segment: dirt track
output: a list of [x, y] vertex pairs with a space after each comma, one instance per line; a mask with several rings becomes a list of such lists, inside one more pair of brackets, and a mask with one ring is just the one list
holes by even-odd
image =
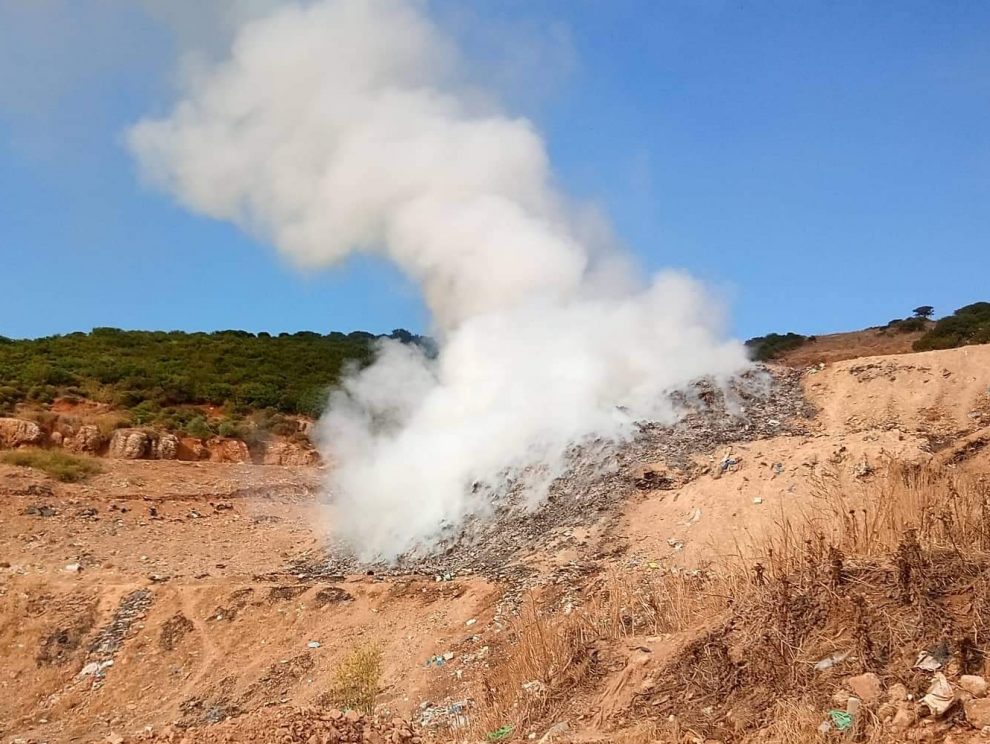
[[[322, 546], [323, 513], [319, 502], [319, 469], [170, 462], [118, 462], [85, 485], [61, 485], [28, 470], [0, 466], [0, 731], [4, 741], [102, 741], [109, 735], [129, 738], [175, 726], [192, 739], [216, 721], [272, 705], [323, 706], [335, 665], [346, 651], [368, 640], [382, 645], [386, 664], [382, 709], [413, 718], [423, 717], [423, 703], [445, 706], [468, 696], [498, 642], [504, 587], [474, 574], [451, 578], [294, 575], [291, 567]], [[689, 565], [765, 528], [781, 513], [813, 506], [813, 477], [831, 462], [871, 465], [887, 455], [909, 460], [953, 456], [955, 466], [990, 473], [989, 449], [979, 437], [990, 424], [990, 346], [942, 352], [850, 360], [804, 376], [803, 387], [820, 412], [806, 434], [789, 434], [733, 444], [699, 458], [689, 471], [678, 465], [681, 481], [638, 490], [612, 529], [597, 533], [591, 524], [569, 530], [568, 539], [527, 560], [537, 575], [552, 575], [562, 603], [580, 591], [581, 576], [610, 566]], [[595, 718], [602, 727], [628, 693], [620, 681]], [[428, 660], [452, 652], [443, 665]], [[661, 471], [665, 462], [643, 463]]]

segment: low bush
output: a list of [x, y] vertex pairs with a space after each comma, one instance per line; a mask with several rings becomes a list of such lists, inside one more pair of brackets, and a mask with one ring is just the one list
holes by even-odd
[[749, 339], [744, 343], [750, 352], [751, 358], [757, 361], [769, 361], [778, 357], [784, 353], [799, 347], [814, 340], [814, 337], [809, 337], [789, 332], [785, 334], [772, 333], [762, 336]]
[[330, 696], [336, 706], [343, 710], [353, 709], [370, 715], [374, 713], [376, 698], [381, 688], [383, 669], [382, 651], [377, 645], [367, 644], [352, 649], [336, 669]]
[[990, 343], [990, 302], [977, 302], [958, 309], [953, 315], [942, 318], [923, 336], [914, 343], [913, 348], [918, 351], [954, 348], [966, 345]]
[[78, 482], [98, 473], [102, 472], [102, 466], [94, 459], [89, 457], [70, 454], [59, 450], [25, 449], [0, 453], [0, 461], [10, 465], [33, 468], [42, 471], [63, 482]]

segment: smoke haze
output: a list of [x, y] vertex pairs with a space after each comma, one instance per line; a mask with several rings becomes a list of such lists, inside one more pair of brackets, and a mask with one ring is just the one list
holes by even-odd
[[505, 487], [506, 476], [537, 462], [547, 464], [529, 485], [534, 502], [562, 463], [569, 444], [593, 437], [615, 440], [630, 436], [635, 419], [673, 420], [676, 414], [666, 394], [705, 374], [724, 379], [746, 365], [742, 345], [724, 339], [720, 310], [697, 283], [675, 272], [642, 281], [595, 211], [572, 204], [555, 188], [544, 142], [530, 121], [503, 113], [491, 95], [459, 77], [459, 52], [415, 0], [332, 0], [280, 9], [242, 25], [225, 60], [188, 75], [182, 98], [166, 118], [141, 121], [129, 133], [129, 143], [147, 177], [193, 211], [235, 223], [305, 267], [329, 266], [357, 250], [384, 254], [419, 284], [433, 317], [441, 351], [431, 360], [415, 347], [385, 342], [374, 365], [349, 377], [334, 395], [320, 430], [331, 462], [332, 529], [364, 558], [388, 558], [429, 543], [487, 505], [487, 494]]

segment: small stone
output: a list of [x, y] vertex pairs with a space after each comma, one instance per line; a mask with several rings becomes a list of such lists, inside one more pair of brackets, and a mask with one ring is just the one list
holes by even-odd
[[70, 563], [65, 566], [65, 571], [72, 573], [78, 573], [82, 568], [81, 563]]
[[983, 698], [981, 699], [973, 699], [966, 702], [964, 706], [965, 715], [968, 722], [978, 730], [990, 725], [990, 699]]
[[450, 651], [444, 653], [442, 657], [444, 661], [448, 661], [452, 660], [455, 656], [454, 652]]
[[901, 683], [895, 683], [888, 688], [887, 694], [887, 698], [890, 702], [895, 703], [906, 701], [909, 699], [908, 692], [906, 686]]
[[473, 626], [478, 621], [474, 618], [470, 618], [472, 619], [467, 620], [465, 624], [467, 626]]
[[968, 692], [976, 698], [981, 698], [986, 697], [988, 689], [988, 684], [983, 677], [976, 675], [962, 675], [959, 680], [959, 687]]
[[307, 645], [309, 649], [318, 649], [322, 646], [321, 645], [318, 641], [309, 641]]
[[909, 728], [915, 724], [917, 720], [917, 715], [913, 707], [906, 704], [902, 704], [894, 715], [891, 721], [891, 727], [896, 731], [903, 731]]
[[870, 703], [880, 699], [883, 692], [883, 686], [878, 676], [871, 672], [847, 678], [845, 683], [854, 694], [866, 703]]

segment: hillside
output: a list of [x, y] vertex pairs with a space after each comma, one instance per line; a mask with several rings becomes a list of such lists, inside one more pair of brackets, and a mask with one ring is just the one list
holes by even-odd
[[370, 361], [380, 337], [428, 346], [430, 341], [399, 329], [385, 337], [362, 332], [321, 334], [304, 332], [274, 336], [237, 331], [202, 333], [124, 331], [112, 328], [97, 328], [92, 331], [30, 340], [12, 340], [0, 336], [0, 415], [26, 415], [36, 420], [40, 414], [74, 412], [114, 414], [102, 417], [108, 427], [143, 426], [191, 437], [231, 436], [248, 439], [258, 427], [267, 432], [281, 428], [288, 434], [297, 429], [291, 420], [283, 425], [284, 418], [317, 417], [323, 410], [327, 392], [350, 366], [363, 366]]
[[[863, 741], [978, 741], [983, 704], [979, 695], [990, 581], [981, 479], [990, 473], [990, 345], [942, 351], [868, 357], [798, 371], [775, 367], [769, 397], [746, 397], [743, 410], [728, 416], [716, 398], [672, 428], [648, 428], [618, 453], [614, 470], [580, 469], [555, 485], [549, 501], [535, 511], [498, 509], [495, 521], [438, 555], [393, 566], [358, 566], [327, 547], [319, 471], [209, 463], [114, 461], [84, 483], [59, 484], [32, 470], [0, 465], [0, 653], [8, 662], [0, 713], [0, 735], [43, 741], [266, 742], [274, 729], [285, 742], [338, 741], [341, 670], [372, 646], [381, 651], [382, 668], [372, 678], [377, 716], [405, 741], [663, 742], [705, 741], [792, 742], [813, 740], [824, 721], [852, 722]], [[944, 679], [948, 711], [934, 716], [920, 699]], [[941, 659], [938, 673], [912, 668], [928, 648]]]

